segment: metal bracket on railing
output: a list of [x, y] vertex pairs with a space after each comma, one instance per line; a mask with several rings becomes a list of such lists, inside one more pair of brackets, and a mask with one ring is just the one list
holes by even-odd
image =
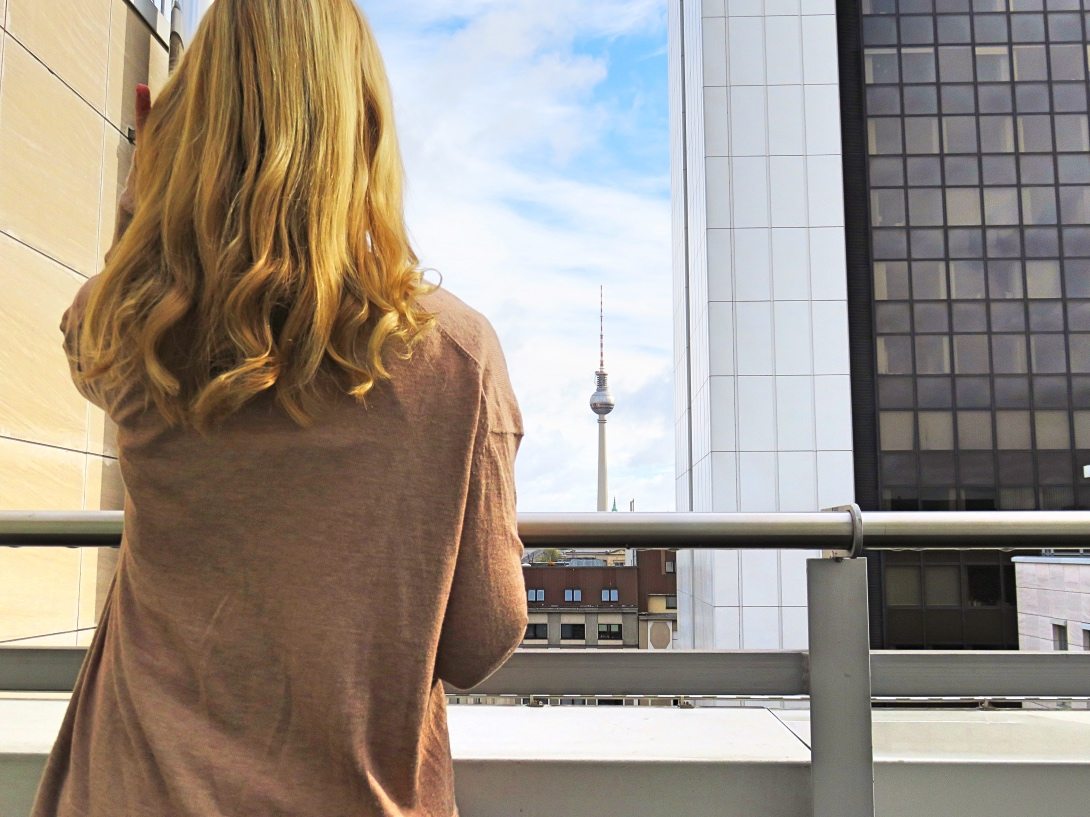
[[837, 559], [849, 558], [854, 559], [863, 555], [864, 541], [863, 521], [861, 509], [856, 503], [823, 509], [832, 512], [847, 512], [851, 514], [852, 530], [852, 540], [849, 550], [836, 549], [825, 551], [825, 556]]

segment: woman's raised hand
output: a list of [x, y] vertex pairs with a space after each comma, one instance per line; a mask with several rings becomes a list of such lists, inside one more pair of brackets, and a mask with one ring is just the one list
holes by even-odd
[[151, 99], [149, 86], [145, 84], [137, 84], [136, 89], [136, 129], [137, 139], [146, 122], [151, 106]]

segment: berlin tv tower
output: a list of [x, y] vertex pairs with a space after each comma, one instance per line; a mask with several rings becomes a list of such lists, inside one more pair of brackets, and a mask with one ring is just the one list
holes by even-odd
[[596, 374], [596, 390], [590, 399], [590, 407], [598, 417], [599, 434], [598, 443], [598, 488], [597, 511], [607, 511], [607, 471], [606, 448], [606, 417], [613, 409], [615, 404], [608, 385], [608, 376], [604, 366], [604, 313], [602, 288], [600, 286], [600, 364]]

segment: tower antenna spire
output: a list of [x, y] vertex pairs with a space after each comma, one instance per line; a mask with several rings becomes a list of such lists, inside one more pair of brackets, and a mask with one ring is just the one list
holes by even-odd
[[600, 285], [600, 365], [599, 369], [604, 371], [604, 291], [604, 287]]

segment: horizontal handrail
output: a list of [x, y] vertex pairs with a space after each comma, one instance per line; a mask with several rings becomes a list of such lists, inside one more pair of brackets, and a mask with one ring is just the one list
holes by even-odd
[[[520, 648], [490, 677], [467, 693], [448, 686], [448, 694], [543, 696], [710, 696], [717, 695], [773, 697], [809, 696], [809, 654], [805, 651], [630, 650], [594, 648]], [[1090, 653], [1065, 653], [1002, 651], [871, 651], [872, 697], [879, 698], [1090, 698]], [[87, 647], [0, 646], [0, 692], [70, 692], [86, 652]]]
[[[1075, 550], [1090, 549], [1090, 511], [926, 511], [914, 512], [862, 511], [856, 516], [849, 510], [790, 513], [637, 513], [520, 513], [518, 518], [519, 534], [526, 547], [573, 545], [724, 549], [801, 549], [850, 551], [856, 541], [858, 554], [867, 551], [939, 549], [1009, 551], [1035, 549]], [[121, 543], [123, 511], [0, 511], [0, 546], [66, 547], [117, 546]]]

